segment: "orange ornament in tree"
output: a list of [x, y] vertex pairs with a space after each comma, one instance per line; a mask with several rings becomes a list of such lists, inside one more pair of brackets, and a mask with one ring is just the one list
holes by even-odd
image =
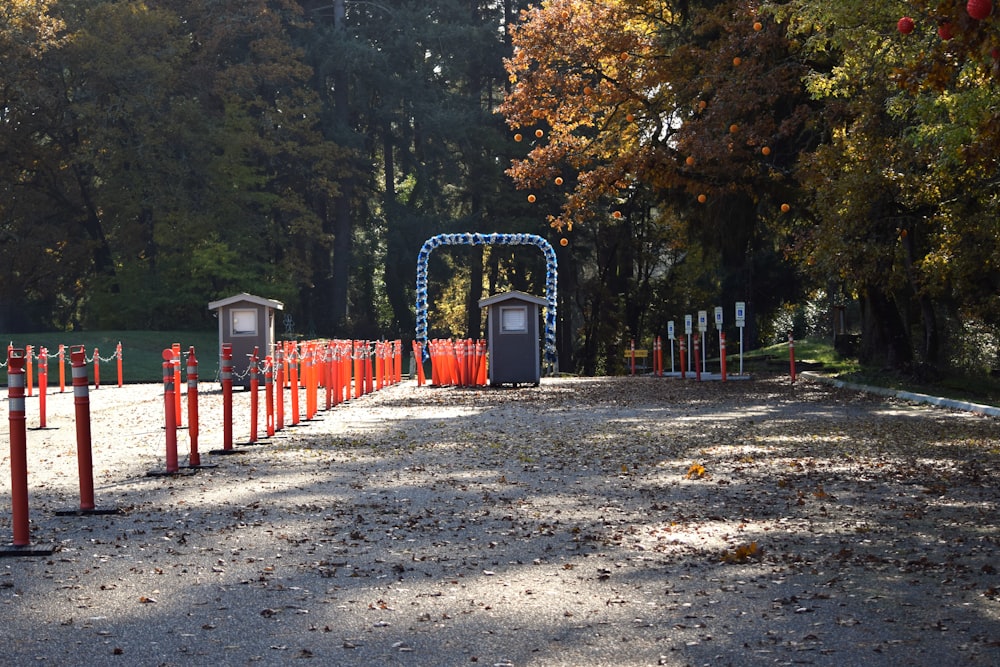
[[991, 0], [969, 0], [966, 7], [967, 12], [970, 17], [977, 20], [983, 20], [991, 15], [993, 8]]
[[535, 134], [535, 135], [537, 138], [541, 138], [544, 134], [543, 130], [540, 129], [536, 129]]
[[768, 156], [771, 154], [771, 150], [769, 146], [765, 146], [761, 148], [761, 152], [764, 156]]
[[562, 177], [558, 176], [554, 179], [554, 181], [557, 186], [561, 186], [564, 182]]
[[754, 31], [760, 31], [764, 28], [763, 27], [762, 23], [758, 21], [753, 24], [753, 27]]
[[697, 198], [697, 202], [704, 204], [707, 200], [707, 195], [703, 194], [699, 194]]
[[566, 238], [561, 238], [559, 242], [560, 246], [562, 246], [564, 247], [568, 245], [568, 239]]
[[788, 213], [790, 210], [790, 205], [786, 203], [782, 203], [784, 204], [781, 204], [780, 209], [782, 213]]
[[534, 194], [530, 194], [526, 197], [529, 203], [533, 203], [536, 201], [536, 197]]
[[736, 66], [740, 66], [742, 62], [741, 58], [738, 56], [733, 58], [733, 65]]
[[694, 157], [692, 156], [688, 156], [685, 161], [685, 162], [688, 166], [692, 166], [694, 165], [696, 161]]
[[739, 126], [735, 123], [729, 126], [729, 132], [734, 134], [739, 131]]
[[523, 138], [523, 136], [519, 133], [518, 133], [513, 136], [515, 142], [521, 142]]
[[622, 211], [615, 210], [612, 214], [615, 219], [621, 219], [623, 216], [621, 212]]

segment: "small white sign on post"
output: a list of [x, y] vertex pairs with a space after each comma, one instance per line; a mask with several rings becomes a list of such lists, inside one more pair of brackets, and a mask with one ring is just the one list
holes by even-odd
[[708, 328], [708, 324], [707, 311], [701, 310], [703, 311], [698, 311], [698, 328], [699, 332], [704, 333]]
[[675, 324], [673, 320], [668, 321], [668, 339], [672, 341], [675, 339]]
[[723, 326], [723, 307], [715, 307], [714, 311], [714, 315], [715, 323], [716, 328], [721, 330]]

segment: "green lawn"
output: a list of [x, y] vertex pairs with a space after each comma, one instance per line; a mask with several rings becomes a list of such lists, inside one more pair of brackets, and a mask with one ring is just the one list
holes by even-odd
[[[905, 374], [890, 372], [883, 369], [862, 367], [856, 359], [839, 357], [828, 340], [808, 340], [795, 341], [795, 357], [797, 362], [815, 367], [810, 369], [850, 382], [926, 394], [959, 400], [995, 406], [1000, 406], [1000, 379], [984, 374], [976, 376], [953, 374], [944, 376], [934, 381], [920, 381]], [[787, 368], [789, 354], [787, 342], [747, 352], [744, 356], [752, 364], [766, 364], [776, 368], [783, 364]]]
[[[60, 344], [65, 346], [66, 372], [67, 384], [71, 375], [69, 368], [71, 347], [83, 345], [88, 359], [92, 359], [96, 347], [102, 360], [100, 365], [101, 383], [109, 385], [117, 382], [117, 364], [116, 360], [102, 361], [114, 356], [118, 342], [122, 343], [123, 379], [124, 383], [153, 383], [162, 382], [162, 351], [175, 343], [179, 343], [185, 353], [193, 345], [199, 362], [199, 376], [206, 382], [216, 377], [219, 365], [218, 354], [219, 347], [217, 331], [206, 332], [176, 331], [83, 331], [79, 332], [54, 332], [4, 335], [4, 343], [13, 343], [15, 348], [24, 348], [31, 344], [35, 358], [43, 345], [48, 349], [50, 385], [58, 383], [57, 353]], [[6, 384], [6, 362], [4, 364], [0, 378]], [[88, 375], [93, 383], [93, 364], [89, 363]], [[7, 355], [5, 350], [2, 357], [6, 361]]]

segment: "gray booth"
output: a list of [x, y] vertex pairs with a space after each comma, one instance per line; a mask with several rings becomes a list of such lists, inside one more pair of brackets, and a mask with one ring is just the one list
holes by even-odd
[[266, 355], [271, 354], [275, 339], [274, 311], [284, 309], [281, 302], [245, 293], [241, 293], [228, 298], [208, 303], [208, 308], [217, 312], [219, 327], [219, 354], [224, 343], [232, 344], [233, 374], [234, 384], [241, 384], [246, 388], [250, 383], [249, 375], [246, 371], [249, 367], [249, 358], [256, 346], [259, 351], [259, 357], [262, 361]]
[[541, 353], [539, 331], [540, 322], [539, 309], [548, 304], [545, 299], [517, 291], [511, 291], [483, 299], [478, 302], [481, 308], [487, 308], [488, 352], [489, 383], [493, 386], [527, 384], [539, 385], [541, 376]]

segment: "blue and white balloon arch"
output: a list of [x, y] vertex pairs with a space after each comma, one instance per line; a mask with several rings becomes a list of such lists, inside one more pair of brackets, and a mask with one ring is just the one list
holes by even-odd
[[532, 234], [506, 234], [457, 233], [453, 234], [440, 234], [429, 239], [422, 246], [417, 259], [416, 292], [416, 340], [424, 345], [424, 355], [429, 354], [427, 350], [428, 335], [427, 324], [427, 284], [428, 262], [431, 252], [437, 247], [449, 245], [534, 245], [541, 249], [546, 259], [546, 281], [545, 352], [546, 360], [554, 364], [557, 358], [556, 350], [557, 274], [557, 258], [552, 245], [543, 237]]

